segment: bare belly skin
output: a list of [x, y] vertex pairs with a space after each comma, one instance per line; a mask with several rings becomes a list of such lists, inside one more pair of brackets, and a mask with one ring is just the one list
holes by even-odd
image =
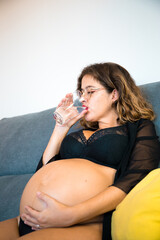
[[107, 188], [107, 187], [113, 183], [116, 171], [116, 170], [111, 168], [96, 164], [88, 160], [82, 159], [68, 159], [64, 160], [61, 160], [50, 163], [44, 166], [38, 171], [34, 174], [27, 184], [23, 192], [20, 204], [20, 214], [25, 213], [24, 207], [27, 205], [32, 207], [37, 210], [41, 211], [46, 207], [44, 202], [40, 201], [36, 196], [37, 191], [40, 191], [46, 194], [67, 205], [72, 206], [82, 202], [96, 195]]

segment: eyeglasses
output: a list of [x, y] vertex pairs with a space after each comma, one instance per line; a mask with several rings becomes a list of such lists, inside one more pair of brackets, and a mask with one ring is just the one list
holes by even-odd
[[85, 98], [90, 99], [92, 95], [96, 92], [101, 90], [105, 90], [105, 88], [99, 88], [87, 87], [86, 89], [82, 90], [77, 90], [77, 94], [79, 98], [83, 97], [87, 97]]

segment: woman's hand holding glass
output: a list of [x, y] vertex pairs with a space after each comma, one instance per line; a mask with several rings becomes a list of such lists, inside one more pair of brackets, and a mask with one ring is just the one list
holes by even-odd
[[84, 115], [87, 111], [87, 107], [83, 107], [82, 102], [77, 92], [73, 92], [75, 93], [68, 93], [65, 97], [65, 98], [61, 100], [61, 101], [57, 107], [56, 110], [53, 115], [54, 115], [54, 118], [58, 124], [63, 126], [66, 125], [70, 127], [71, 126], [84, 116]]

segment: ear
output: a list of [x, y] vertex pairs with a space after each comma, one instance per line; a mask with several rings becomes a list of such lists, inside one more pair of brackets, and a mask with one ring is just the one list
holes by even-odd
[[112, 101], [115, 102], [119, 99], [119, 93], [115, 88], [112, 92]]

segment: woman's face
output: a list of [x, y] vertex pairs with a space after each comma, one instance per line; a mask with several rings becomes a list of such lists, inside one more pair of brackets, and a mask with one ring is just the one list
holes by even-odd
[[83, 105], [87, 107], [88, 111], [85, 116], [86, 121], [96, 122], [103, 123], [107, 123], [114, 120], [113, 118], [117, 119], [117, 115], [115, 112], [115, 107], [114, 109], [113, 104], [117, 98], [117, 90], [115, 95], [114, 89], [112, 93], [108, 93], [107, 91], [101, 83], [93, 78], [93, 77], [89, 75], [85, 75], [82, 79], [81, 86], [81, 88], [84, 93], [82, 97], [82, 99]]

